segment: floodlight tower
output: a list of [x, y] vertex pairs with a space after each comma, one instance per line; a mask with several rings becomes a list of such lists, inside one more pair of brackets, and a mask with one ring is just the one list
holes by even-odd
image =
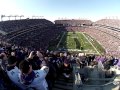
[[35, 16], [37, 20], [38, 18], [39, 20], [39, 16]]
[[21, 21], [21, 17], [24, 17], [24, 15], [19, 16], [20, 18]]
[[41, 19], [41, 16], [38, 16], [38, 19]]
[[9, 21], [11, 16], [10, 14], [9, 16], [5, 16], [8, 17]]
[[14, 16], [15, 18], [16, 21], [16, 17], [20, 17], [17, 15]]
[[32, 16], [32, 18], [33, 20], [35, 16]]
[[44, 16], [40, 16], [42, 20], [44, 17]]
[[5, 15], [1, 15], [1, 22], [3, 18], [4, 16], [5, 18]]
[[9, 21], [11, 17], [15, 17], [12, 15], [8, 15], [10, 16], [5, 16], [9, 18]]

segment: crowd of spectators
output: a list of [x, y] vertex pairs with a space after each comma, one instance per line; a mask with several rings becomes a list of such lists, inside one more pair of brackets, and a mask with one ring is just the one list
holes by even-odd
[[4, 89], [9, 90], [14, 90], [12, 89], [19, 90], [28, 90], [31, 88], [34, 90], [52, 90], [53, 85], [56, 79], [61, 75], [66, 72], [68, 73], [66, 74], [71, 74], [72, 71], [71, 62], [69, 58], [69, 54], [65, 53], [56, 52], [48, 51], [49, 50], [45, 51], [41, 50], [37, 51], [35, 50], [33, 51], [27, 48], [23, 48], [15, 46], [7, 45], [5, 46], [1, 45], [0, 48], [0, 73], [1, 71], [0, 76], [1, 76], [0, 79], [1, 83], [0, 84], [2, 84]]
[[76, 26], [74, 26], [76, 27], [68, 26], [70, 27], [66, 27], [66, 30], [70, 32], [76, 31], [80, 32], [78, 31], [82, 31], [87, 27], [83, 26], [80, 27]]
[[11, 35], [7, 36], [8, 39], [7, 40], [11, 39], [10, 38], [10, 37], [13, 38], [9, 41], [8, 42], [22, 46], [27, 47], [41, 48], [45, 48], [44, 49], [48, 47], [49, 46], [49, 42], [55, 39], [59, 36], [60, 32], [61, 34], [62, 32], [63, 31], [54, 26], [48, 26], [50, 27], [46, 27], [40, 28], [42, 27], [35, 27], [28, 30], [30, 31], [25, 33], [25, 32], [19, 34], [13, 35], [9, 36]]
[[0, 22], [0, 30], [4, 31], [8, 33], [15, 31], [17, 31], [31, 26], [38, 25], [52, 25], [53, 23], [45, 19], [25, 19], [21, 20], [16, 20], [4, 21]]
[[87, 26], [92, 25], [92, 21], [88, 20], [79, 20], [75, 19], [69, 20], [70, 19], [66, 20], [55, 20], [55, 24], [62, 24], [64, 26], [78, 26], [89, 25]]
[[[115, 57], [108, 56], [102, 55], [103, 56], [95, 55], [86, 55], [82, 53], [80, 53], [72, 54], [68, 52], [52, 51], [45, 51], [41, 50], [37, 51], [33, 51], [27, 48], [23, 48], [15, 46], [5, 46], [1, 45], [0, 48], [0, 80], [1, 88], [5, 88], [2, 90], [30, 90], [30, 88], [33, 90], [52, 90], [53, 85], [54, 87], [55, 82], [59, 77], [61, 75], [65, 75], [65, 73], [69, 75], [71, 75], [72, 69], [73, 64], [77, 64], [81, 67], [79, 68], [83, 68], [87, 66], [93, 66], [98, 64], [98, 62], [102, 62], [106, 70], [109, 70], [111, 65], [112, 66], [116, 65], [120, 66], [119, 59]], [[84, 74], [82, 73], [81, 77], [83, 81], [87, 78], [86, 73]], [[69, 79], [68, 77], [67, 79]], [[107, 78], [107, 75], [106, 76]]]
[[111, 26], [116, 28], [120, 28], [120, 20], [118, 19], [102, 19], [97, 21], [93, 24], [98, 24], [102, 25]]
[[105, 48], [107, 54], [116, 55], [120, 56], [119, 55], [120, 53], [119, 48], [120, 44], [119, 41], [120, 39], [112, 35], [114, 35], [113, 33], [111, 36], [111, 32], [108, 31], [108, 28], [107, 30], [103, 28], [93, 27], [95, 26], [88, 28], [87, 28], [83, 31], [88, 34], [89, 35], [90, 35], [98, 41], [99, 41], [101, 45]]
[[4, 21], [0, 22], [0, 28], [1, 28], [0, 30], [7, 32], [7, 34], [3, 36], [2, 41], [7, 41], [9, 43], [25, 47], [35, 48], [39, 49], [37, 48], [41, 48], [45, 49], [48, 48], [50, 42], [54, 41], [64, 30], [63, 28], [58, 27], [58, 25], [55, 25], [51, 22], [45, 19], [27, 19], [23, 20], [18, 20], [8, 21]]
[[119, 44], [120, 36], [119, 23], [120, 21], [115, 19], [104, 19], [97, 21], [93, 23], [92, 22], [92, 26], [82, 25], [84, 26], [71, 26], [73, 25], [69, 26], [66, 26], [66, 30], [68, 31], [72, 31], [73, 33], [73, 31], [84, 32], [96, 39], [103, 47], [106, 51], [106, 54], [115, 55], [119, 56], [120, 52], [120, 42]]
[[[4, 39], [8, 42], [3, 41], [3, 37], [5, 36], [0, 36], [0, 38], [2, 42], [0, 42], [0, 87], [4, 90], [14, 90], [12, 89], [19, 90], [29, 90], [30, 88], [34, 90], [52, 90], [52, 88], [59, 75], [63, 75], [67, 76], [71, 74], [72, 70], [72, 64], [77, 64], [81, 67], [79, 68], [83, 68], [86, 66], [92, 66], [97, 65], [99, 61], [103, 63], [103, 64], [107, 70], [111, 68], [109, 67], [112, 66], [116, 65], [120, 66], [119, 60], [117, 56], [115, 56], [118, 51], [117, 55], [119, 55], [119, 45], [120, 47], [119, 39], [115, 37], [117, 33], [118, 34], [119, 36], [119, 31], [118, 33], [116, 31], [112, 31], [106, 28], [100, 28], [95, 26], [81, 27], [67, 27], [66, 29], [69, 31], [75, 31], [76, 28], [77, 30], [78, 31], [82, 31], [90, 35], [100, 42], [105, 48], [107, 52], [109, 55], [113, 55], [113, 57], [104, 55], [102, 56], [90, 55], [72, 54], [68, 52], [52, 51], [46, 50], [44, 49], [48, 47], [50, 41], [55, 40], [64, 29], [55, 25], [50, 22], [45, 21], [46, 25], [42, 25], [37, 23], [45, 23], [41, 20], [29, 20], [28, 18], [28, 20], [1, 22], [0, 23], [0, 29], [9, 33], [7, 34]], [[85, 74], [82, 79], [84, 82], [85, 75], [87, 74]], [[116, 51], [115, 54], [110, 52], [112, 51]]]

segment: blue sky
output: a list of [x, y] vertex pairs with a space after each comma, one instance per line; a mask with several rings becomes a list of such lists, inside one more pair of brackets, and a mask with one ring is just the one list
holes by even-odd
[[48, 19], [54, 21], [52, 20], [59, 19], [87, 19], [96, 20], [107, 17], [108, 18], [116, 18], [116, 16], [120, 16], [120, 0], [0, 0], [0, 15], [24, 15], [26, 17], [30, 17], [34, 15], [37, 16], [44, 16], [44, 18]]

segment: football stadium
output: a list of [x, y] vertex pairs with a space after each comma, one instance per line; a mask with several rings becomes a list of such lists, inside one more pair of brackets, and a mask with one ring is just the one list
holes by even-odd
[[[53, 21], [47, 18], [43, 18], [42, 16], [37, 16], [25, 17], [25, 15], [13, 15], [15, 14], [9, 15], [1, 14], [0, 29], [0, 90], [120, 90], [120, 19], [116, 18], [101, 18], [95, 21], [91, 19], [80, 19], [73, 18], [69, 19], [65, 18], [60, 19], [56, 19]], [[3, 5], [1, 8], [5, 6]], [[17, 10], [16, 8], [13, 10]], [[11, 7], [7, 8], [8, 9]]]

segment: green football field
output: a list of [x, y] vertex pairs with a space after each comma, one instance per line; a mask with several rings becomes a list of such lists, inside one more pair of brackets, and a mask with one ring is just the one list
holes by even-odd
[[63, 49], [74, 52], [75, 51], [80, 52], [91, 53], [100, 54], [104, 53], [104, 50], [102, 46], [93, 38], [85, 33], [77, 32], [64, 32], [59, 41], [57, 45], [57, 49]]

